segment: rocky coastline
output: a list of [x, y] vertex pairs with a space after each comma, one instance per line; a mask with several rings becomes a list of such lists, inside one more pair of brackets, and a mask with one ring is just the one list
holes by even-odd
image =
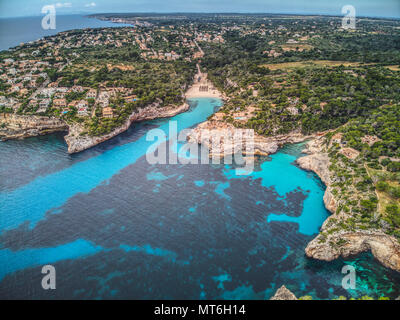
[[52, 117], [34, 116], [20, 115], [5, 113], [0, 113], [0, 140], [4, 141], [12, 139], [21, 139], [43, 135], [49, 134], [57, 132], [67, 132], [69, 127], [67, 123], [57, 118]]
[[69, 132], [67, 136], [65, 136], [65, 140], [68, 146], [68, 152], [71, 154], [80, 152], [95, 146], [112, 138], [126, 131], [133, 123], [147, 120], [151, 120], [159, 118], [167, 118], [172, 117], [189, 109], [189, 104], [185, 103], [178, 107], [174, 106], [160, 107], [157, 104], [153, 104], [145, 108], [139, 109], [131, 114], [124, 124], [107, 134], [100, 136], [95, 136], [81, 135], [85, 128], [79, 124], [73, 124], [69, 126]]
[[326, 238], [320, 234], [339, 222], [347, 218], [347, 214], [343, 211], [338, 211], [338, 201], [332, 192], [331, 184], [332, 180], [329, 170], [329, 157], [324, 151], [324, 138], [320, 137], [309, 142], [305, 151], [308, 155], [298, 159], [297, 163], [302, 169], [315, 172], [321, 179], [327, 187], [324, 197], [324, 202], [326, 207], [332, 214], [324, 223], [321, 229], [321, 233], [307, 245], [305, 252], [308, 257], [325, 261], [331, 261], [341, 257], [346, 259], [363, 252], [370, 251], [379, 262], [386, 267], [394, 270], [400, 272], [400, 246], [396, 238], [386, 234], [379, 229], [349, 231], [341, 230], [332, 233], [324, 232], [329, 235]]
[[[332, 178], [329, 169], [329, 157], [325, 150], [323, 134], [304, 135], [299, 132], [294, 132], [284, 135], [279, 135], [271, 137], [266, 137], [255, 135], [253, 140], [244, 138], [239, 146], [227, 144], [230, 150], [225, 150], [223, 140], [215, 151], [209, 139], [202, 137], [202, 130], [215, 130], [222, 131], [232, 138], [236, 129], [232, 124], [217, 120], [213, 117], [209, 120], [202, 123], [192, 130], [188, 137], [189, 142], [205, 145], [209, 150], [210, 157], [220, 156], [231, 153], [235, 150], [241, 150], [243, 155], [246, 155], [245, 145], [253, 142], [255, 155], [266, 156], [275, 153], [285, 144], [298, 143], [311, 139], [307, 144], [304, 153], [309, 155], [298, 159], [297, 163], [302, 169], [315, 172], [327, 187], [324, 197], [325, 206], [332, 214], [322, 225], [320, 234], [307, 245], [305, 252], [308, 257], [325, 261], [331, 261], [340, 257], [347, 258], [369, 250], [379, 262], [386, 267], [400, 272], [400, 245], [395, 237], [385, 234], [382, 230], [376, 229], [348, 231], [341, 230], [330, 233], [325, 232], [323, 237], [321, 233], [330, 229], [334, 225], [349, 217], [344, 211], [338, 212], [338, 201], [333, 194], [331, 186]], [[124, 132], [135, 122], [172, 117], [189, 109], [189, 105], [185, 103], [180, 106], [174, 106], [160, 107], [155, 103], [146, 107], [133, 112], [123, 125], [108, 134], [94, 137], [83, 135], [84, 127], [77, 123], [69, 124], [57, 118], [51, 117], [20, 115], [4, 113], [0, 114], [0, 140], [20, 139], [60, 132], [69, 132], [65, 137], [69, 153], [75, 153], [83, 151], [110, 139]]]
[[141, 121], [172, 117], [189, 109], [189, 104], [185, 103], [180, 106], [174, 106], [160, 107], [155, 103], [146, 107], [133, 112], [125, 123], [110, 133], [100, 136], [95, 136], [81, 135], [85, 130], [81, 124], [77, 123], [69, 124], [62, 120], [54, 117], [33, 116], [4, 113], [0, 113], [0, 140], [4, 141], [8, 140], [29, 138], [59, 132], [69, 132], [64, 138], [68, 146], [68, 154], [77, 153], [93, 147], [118, 135], [127, 130], [133, 122], [137, 122]]
[[[78, 123], [69, 123], [55, 117], [51, 117], [28, 115], [20, 115], [4, 113], [0, 114], [0, 140], [21, 139], [58, 132], [68, 132], [64, 138], [68, 148], [68, 154], [78, 153], [111, 139], [116, 136], [124, 132], [135, 122], [158, 119], [159, 118], [169, 118], [181, 113], [186, 112], [190, 107], [186, 101], [180, 106], [172, 105], [160, 107], [160, 102], [157, 101], [145, 107], [134, 111], [125, 122], [125, 123], [111, 132], [100, 136], [90, 136], [86, 134], [84, 126]], [[194, 82], [182, 97], [186, 100], [200, 97], [208, 97], [223, 98], [223, 95], [215, 88], [208, 92], [202, 92], [200, 89], [201, 85], [207, 85], [214, 86], [207, 80], [207, 74], [201, 72], [198, 65], [198, 73], [194, 78]]]
[[118, 135], [125, 131], [130, 127], [132, 123], [159, 118], [165, 118], [172, 117], [189, 109], [189, 104], [185, 103], [180, 106], [172, 106], [160, 107], [155, 103], [144, 108], [139, 109], [132, 113], [122, 126], [107, 134], [100, 136], [95, 136], [81, 135], [85, 130], [81, 124], [77, 123], [69, 124], [62, 120], [54, 117], [35, 116], [25, 115], [20, 115], [4, 113], [0, 114], [0, 140], [5, 141], [15, 139], [22, 139], [59, 132], [69, 132], [64, 138], [68, 146], [68, 154], [77, 153], [93, 147]]
[[[333, 180], [329, 169], [330, 163], [329, 156], [324, 150], [324, 132], [306, 136], [298, 132], [293, 132], [289, 134], [270, 137], [254, 135], [254, 154], [265, 156], [275, 153], [285, 144], [298, 143], [309, 140], [304, 151], [308, 155], [297, 159], [297, 163], [302, 169], [316, 173], [327, 187], [323, 200], [326, 207], [332, 214], [323, 224], [320, 234], [307, 245], [305, 252], [309, 258], [326, 261], [332, 261], [340, 257], [347, 258], [369, 250], [377, 260], [386, 267], [400, 272], [400, 246], [397, 239], [377, 229], [373, 230], [357, 230], [353, 232], [342, 230], [329, 234], [328, 238], [324, 239], [321, 233], [329, 229], [334, 225], [348, 217], [346, 213], [342, 211], [338, 212], [338, 201], [333, 194], [331, 186]], [[251, 141], [243, 140], [240, 146], [224, 145], [230, 150], [225, 150], [223, 142], [216, 146], [210, 143], [209, 135], [202, 135], [203, 130], [218, 130], [232, 138], [236, 128], [231, 124], [213, 118], [202, 123], [192, 130], [187, 139], [192, 143], [202, 144], [209, 148], [209, 157], [215, 157], [232, 154], [234, 150], [242, 150], [242, 154], [247, 155], [244, 146]]]
[[[267, 156], [276, 153], [280, 148], [286, 144], [303, 142], [316, 136], [314, 135], [304, 135], [299, 132], [294, 132], [287, 134], [268, 137], [257, 135], [251, 136], [244, 134], [243, 135], [241, 140], [233, 139], [237, 130], [232, 124], [216, 120], [215, 121], [214, 117], [209, 120], [198, 125], [196, 128], [192, 129], [187, 138], [188, 142], [200, 144], [206, 147], [209, 151], [210, 158], [217, 157], [222, 157], [225, 155], [230, 155], [236, 152], [241, 152], [243, 156], [249, 156], [248, 151], [252, 149], [254, 150], [254, 155], [263, 156]], [[222, 137], [218, 144], [209, 139], [218, 135]], [[213, 132], [209, 136], [207, 132]], [[247, 147], [251, 145], [251, 149]]]

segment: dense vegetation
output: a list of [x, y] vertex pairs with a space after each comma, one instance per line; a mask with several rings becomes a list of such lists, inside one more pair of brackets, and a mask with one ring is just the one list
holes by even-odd
[[[150, 105], [161, 107], [184, 103], [184, 93], [193, 80], [198, 62], [216, 87], [228, 97], [222, 109], [224, 120], [237, 127], [254, 129], [257, 134], [267, 136], [294, 133], [313, 134], [317, 132], [326, 132], [325, 149], [329, 156], [329, 168], [332, 178], [331, 188], [338, 205], [336, 214], [321, 234], [320, 241], [327, 242], [330, 234], [340, 231], [380, 230], [400, 240], [400, 21], [360, 19], [355, 30], [340, 29], [341, 19], [333, 17], [284, 17], [277, 15], [190, 15], [173, 18], [154, 14], [140, 16], [120, 15], [127, 19], [152, 22], [149, 26], [133, 28], [77, 30], [64, 33], [0, 53], [0, 60], [13, 58], [17, 63], [31, 59], [49, 62], [44, 71], [48, 79], [37, 77], [36, 84], [39, 88], [50, 82], [69, 91], [65, 96], [67, 104], [86, 99], [90, 113], [79, 117], [77, 107], [50, 107], [40, 115], [60, 117], [69, 123], [80, 123], [84, 128], [82, 135], [99, 136], [110, 132], [123, 124], [134, 111]], [[27, 91], [21, 95], [9, 89], [13, 86], [4, 77], [0, 79], [0, 96], [19, 102], [17, 109], [0, 104], [0, 112], [36, 115], [40, 106], [29, 104], [35, 91], [20, 73], [13, 84], [22, 84]], [[112, 118], [104, 116], [102, 103], [85, 97], [88, 91], [95, 88], [97, 93], [118, 88], [130, 92], [125, 95], [119, 92], [106, 102], [113, 112]], [[4, 62], [0, 74], [12, 77], [12, 72]], [[331, 246], [342, 246], [346, 240], [340, 239]], [[85, 87], [84, 91], [70, 91], [77, 86]], [[200, 60], [195, 54], [203, 51], [205, 56]], [[169, 53], [169, 59], [153, 52]], [[354, 157], [347, 156], [345, 150], [351, 151]], [[39, 71], [28, 71], [33, 75], [39, 75]], [[54, 94], [50, 98], [51, 106], [55, 98]], [[221, 36], [223, 40], [213, 41]], [[300, 299], [311, 299], [307, 296]]]
[[[257, 106], [260, 110], [244, 125], [255, 130], [258, 134], [270, 135], [287, 133], [298, 129], [306, 134], [318, 131], [323, 131], [339, 127], [351, 119], [361, 116], [368, 116], [371, 110], [391, 101], [400, 101], [400, 74], [382, 67], [346, 67], [342, 66], [329, 68], [312, 67], [297, 69], [292, 72], [277, 71], [266, 74], [246, 72], [242, 66], [231, 65], [227, 68], [212, 72], [213, 78], [219, 87], [225, 89], [233, 98], [226, 104], [224, 109], [228, 114], [232, 111], [243, 109], [249, 105]], [[253, 96], [253, 90], [257, 90], [257, 97]], [[235, 86], [228, 84], [233, 82]], [[243, 125], [237, 122], [238, 126]]]
[[98, 68], [91, 72], [88, 70], [94, 66], [109, 63], [117, 64], [120, 60], [113, 59], [112, 61], [108, 60], [103, 61], [93, 60], [89, 60], [85, 67], [76, 68], [78, 67], [69, 68], [61, 74], [64, 86], [70, 86], [74, 83], [80, 85], [95, 88], [99, 88], [99, 86], [112, 87], [121, 87], [133, 90], [134, 94], [138, 97], [135, 101], [124, 101], [119, 94], [109, 102], [114, 111], [114, 117], [110, 119], [101, 118], [101, 109], [97, 108], [96, 112], [100, 116], [86, 119], [87, 132], [91, 135], [99, 135], [104, 134], [123, 124], [128, 117], [136, 110], [147, 106], [154, 103], [161, 107], [171, 105], [179, 105], [183, 103], [185, 90], [193, 79], [195, 67], [191, 65], [180, 62], [159, 63], [155, 62], [138, 62], [131, 64], [132, 69], [124, 70], [117, 68], [110, 68], [104, 67]]
[[[151, 23], [133, 28], [77, 30], [67, 32], [0, 53], [1, 59], [27, 60], [26, 56], [47, 62], [46, 72], [48, 80], [36, 76], [36, 86], [42, 86], [50, 82], [69, 90], [65, 97], [67, 103], [86, 99], [90, 113], [85, 116], [79, 115], [77, 108], [69, 104], [67, 112], [61, 108], [48, 108], [42, 115], [61, 117], [70, 123], [77, 122], [85, 126], [82, 135], [103, 135], [122, 125], [134, 111], [152, 104], [159, 107], [182, 104], [187, 87], [192, 83], [198, 61], [195, 55], [197, 51], [205, 55], [200, 64], [217, 88], [229, 97], [220, 111], [225, 112], [224, 120], [238, 127], [254, 129], [260, 135], [268, 136], [300, 132], [306, 135], [318, 132], [327, 132], [327, 150], [331, 159], [330, 170], [334, 177], [333, 192], [340, 202], [338, 211], [348, 213], [349, 220], [333, 223], [330, 232], [340, 229], [380, 228], [393, 235], [400, 237], [399, 181], [400, 161], [399, 105], [400, 101], [400, 21], [362, 19], [358, 21], [356, 30], [342, 30], [341, 19], [333, 17], [291, 17], [256, 15], [192, 15], [175, 17], [145, 16], [134, 19], [148, 19]], [[27, 91], [21, 98], [17, 92], [10, 92], [10, 86], [4, 78], [0, 79], [0, 92], [8, 99], [18, 99], [21, 103], [16, 112], [20, 114], [37, 114], [38, 106], [30, 103], [34, 90], [23, 76], [15, 81], [22, 81]], [[89, 88], [98, 92], [119, 89], [106, 102], [113, 112], [112, 118], [103, 115], [104, 102], [85, 98]], [[347, 147], [357, 153], [354, 158], [348, 157], [343, 151]], [[0, 105], [0, 112], [15, 112], [9, 107]], [[340, 142], [329, 142], [339, 132], [342, 136]], [[364, 139], [369, 136], [375, 139], [370, 145]], [[83, 91], [72, 91], [75, 86], [84, 87]], [[36, 70], [31, 74], [40, 76], [40, 71]]]
[[[341, 230], [352, 230], [379, 229], [400, 239], [400, 106], [399, 33], [397, 28], [362, 21], [356, 31], [346, 31], [326, 28], [319, 19], [310, 23], [303, 22], [301, 26], [308, 30], [304, 32], [295, 26], [295, 22], [284, 23], [273, 21], [281, 26], [282, 32], [260, 33], [226, 32], [225, 44], [211, 44], [204, 47], [208, 58], [205, 64], [210, 77], [217, 87], [229, 97], [221, 111], [225, 113], [224, 120], [238, 127], [251, 128], [261, 135], [269, 136], [299, 132], [306, 134], [331, 131], [327, 134], [327, 149], [330, 159], [330, 171], [333, 178], [332, 189], [338, 204], [337, 214], [345, 212], [345, 220], [333, 218], [325, 233], [320, 238], [322, 242], [329, 235]], [[313, 24], [319, 28], [314, 36], [305, 36]], [[342, 135], [339, 143], [330, 141], [337, 133]], [[374, 141], [370, 145], [365, 137], [373, 137]], [[287, 43], [290, 38], [295, 40], [293, 45]], [[354, 157], [345, 154], [354, 150]], [[343, 243], [331, 243], [332, 246], [339, 246]], [[301, 33], [296, 38], [294, 32]], [[305, 41], [299, 41], [300, 36]]]
[[[28, 81], [24, 81], [24, 86], [28, 91], [23, 95], [18, 95], [18, 92], [8, 92], [11, 86], [0, 78], [0, 94], [8, 99], [15, 98], [20, 104], [17, 110], [0, 105], [0, 112], [16, 112], [20, 114], [30, 114], [34, 115], [38, 113], [39, 105], [30, 103], [37, 88], [50, 82], [55, 83], [57, 87], [69, 89], [65, 97], [67, 104], [75, 101], [86, 100], [89, 105], [88, 116], [79, 116], [76, 107], [70, 106], [67, 113], [63, 108], [49, 108], [40, 115], [61, 117], [69, 123], [78, 122], [85, 126], [85, 131], [81, 134], [98, 135], [108, 133], [125, 122], [129, 116], [136, 110], [153, 104], [159, 107], [184, 104], [184, 93], [193, 80], [196, 69], [195, 63], [180, 59], [173, 61], [148, 60], [143, 57], [135, 39], [142, 31], [138, 30], [136, 36], [131, 33], [131, 28], [76, 30], [70, 31], [19, 47], [13, 51], [5, 51], [0, 53], [0, 59], [14, 59], [16, 65], [21, 61], [26, 61], [33, 57], [39, 61], [44, 61], [49, 64], [44, 71], [48, 78], [47, 82], [42, 78], [36, 79], [36, 88], [31, 88]], [[113, 109], [113, 117], [107, 118], [102, 116], [102, 106], [93, 99], [86, 99], [86, 94], [89, 89], [96, 89], [97, 93], [117, 88], [125, 90], [112, 96], [107, 105]], [[159, 36], [153, 34], [156, 45], [166, 51], [172, 46], [165, 42], [159, 41]], [[75, 92], [70, 90], [75, 86], [84, 87], [84, 91]], [[15, 82], [20, 82], [24, 75], [18, 75]], [[39, 94], [34, 97], [40, 100], [50, 97], [43, 97]], [[51, 105], [56, 97], [51, 95]], [[126, 95], [135, 98], [125, 99]], [[39, 70], [30, 74], [38, 74]], [[179, 48], [174, 47], [178, 52]]]

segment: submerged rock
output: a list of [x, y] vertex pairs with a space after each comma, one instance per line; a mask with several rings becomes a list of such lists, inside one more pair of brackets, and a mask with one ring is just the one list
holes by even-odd
[[296, 296], [289, 290], [283, 285], [281, 288], [279, 288], [275, 294], [270, 300], [298, 300]]

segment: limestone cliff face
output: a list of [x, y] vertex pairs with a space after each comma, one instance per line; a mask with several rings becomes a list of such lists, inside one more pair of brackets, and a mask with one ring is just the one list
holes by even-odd
[[161, 107], [156, 103], [144, 108], [140, 109], [134, 112], [122, 126], [109, 133], [102, 136], [93, 137], [81, 134], [86, 130], [81, 124], [76, 123], [68, 124], [62, 120], [56, 118], [33, 116], [9, 114], [0, 114], [0, 140], [17, 139], [22, 139], [24, 138], [64, 131], [69, 133], [65, 137], [69, 153], [77, 153], [97, 145], [114, 137], [127, 130], [133, 122], [156, 119], [157, 118], [165, 118], [172, 117], [189, 109], [189, 105], [186, 103], [180, 106], [173, 106]]
[[318, 145], [321, 143], [322, 137], [314, 140], [307, 144], [307, 148], [304, 153], [310, 153], [307, 156], [297, 159], [297, 163], [302, 169], [315, 172], [328, 187], [331, 183], [329, 168], [329, 157], [326, 153], [320, 152], [320, 149], [318, 149]]
[[[285, 135], [279, 135], [271, 137], [266, 137], [255, 134], [254, 136], [244, 134], [238, 138], [235, 136], [239, 130], [231, 124], [211, 119], [198, 125], [196, 128], [191, 131], [187, 138], [188, 142], [200, 144], [208, 148], [210, 157], [222, 157], [224, 154], [229, 155], [240, 152], [244, 155], [249, 155], [248, 152], [253, 149], [255, 155], [261, 155], [265, 156], [276, 153], [280, 147], [288, 143], [299, 143], [312, 137], [310, 136], [305, 136], [300, 133], [295, 132]], [[216, 136], [223, 137], [216, 144], [215, 140]]]
[[[352, 232], [342, 230], [331, 233], [319, 234], [316, 238], [309, 243], [305, 250], [306, 256], [316, 259], [326, 261], [331, 261], [340, 257], [347, 258], [360, 253], [370, 250], [376, 259], [380, 261], [383, 265], [396, 271], [400, 271], [400, 245], [396, 238], [388, 235], [379, 230], [359, 230]], [[334, 225], [339, 221], [346, 218], [347, 214], [342, 211], [337, 213], [338, 202], [331, 190], [332, 179], [329, 170], [329, 158], [323, 149], [323, 138], [318, 138], [309, 143], [305, 152], [310, 155], [297, 159], [298, 165], [303, 169], [315, 172], [327, 186], [324, 198], [324, 202], [326, 207], [333, 215], [326, 220], [321, 228], [321, 232], [328, 230], [330, 226]]]
[[0, 140], [21, 139], [34, 136], [45, 135], [51, 133], [57, 132], [68, 131], [68, 125], [63, 121], [59, 119], [55, 118], [36, 116], [18, 115], [14, 114], [0, 113]]
[[323, 198], [326, 209], [332, 213], [335, 213], [337, 210], [337, 202], [333, 194], [332, 195], [332, 191], [331, 187], [327, 187], [326, 192], [325, 190], [324, 198]]
[[296, 296], [289, 290], [284, 286], [280, 287], [275, 294], [270, 300], [298, 300]]
[[[364, 230], [357, 232], [336, 232], [323, 242], [320, 235], [309, 243], [305, 251], [307, 256], [320, 260], [331, 261], [340, 257], [347, 258], [358, 254], [370, 250], [376, 259], [380, 261], [385, 267], [398, 271], [400, 271], [400, 246], [397, 239], [377, 230]], [[337, 243], [340, 241], [340, 245], [333, 245], [330, 243]]]
[[65, 136], [65, 140], [68, 146], [68, 153], [77, 153], [97, 145], [118, 135], [127, 130], [133, 122], [148, 120], [152, 120], [158, 118], [165, 118], [172, 117], [189, 109], [189, 105], [186, 103], [178, 107], [175, 106], [159, 107], [155, 104], [146, 107], [133, 112], [123, 125], [117, 128], [113, 131], [107, 134], [100, 136], [96, 136], [80, 135], [85, 130], [83, 126], [79, 124], [74, 124], [70, 125], [69, 134]]
[[329, 156], [325, 153], [322, 150], [323, 137], [320, 137], [313, 140], [307, 144], [307, 147], [304, 153], [308, 153], [309, 155], [300, 158], [295, 161], [302, 169], [315, 172], [317, 174], [327, 187], [324, 197], [324, 203], [326, 207], [331, 213], [335, 213], [337, 209], [337, 202], [332, 193], [330, 172], [329, 171], [329, 164], [330, 166]]

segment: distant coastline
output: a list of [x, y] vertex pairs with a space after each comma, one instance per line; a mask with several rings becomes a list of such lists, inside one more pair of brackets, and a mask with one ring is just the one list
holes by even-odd
[[77, 29], [115, 27], [131, 26], [124, 23], [114, 23], [110, 21], [97, 19], [93, 19], [88, 16], [80, 15], [58, 15], [56, 21], [56, 29], [52, 30], [46, 30], [42, 29], [41, 23], [43, 16], [26, 17], [16, 18], [0, 18], [0, 51], [8, 50], [18, 46], [22, 43], [27, 43], [38, 40], [45, 37], [55, 35], [60, 32]]
[[[277, 17], [275, 18], [284, 17], [320, 17], [343, 18], [343, 15], [339, 14], [317, 13], [306, 12], [300, 13], [283, 13], [253, 12], [208, 12], [168, 12], [164, 13], [154, 12], [127, 12], [125, 13], [100, 13], [88, 14], [87, 17], [108, 20], [112, 18], [150, 18], [154, 17], [157, 18], [161, 18], [167, 16], [173, 17], [174, 16], [230, 16], [228, 17], [237, 16], [254, 16]], [[358, 19], [390, 20], [400, 20], [400, 17], [378, 16], [359, 15]]]
[[[57, 28], [54, 30], [43, 30], [40, 23], [44, 16], [14, 17], [0, 18], [0, 51], [8, 50], [18, 46], [22, 43], [27, 43], [49, 36], [55, 35], [60, 32], [77, 29], [94, 28], [117, 27], [131, 26], [133, 22], [128, 19], [137, 18], [146, 19], [150, 20], [168, 16], [172, 17], [178, 15], [184, 16], [191, 15], [210, 15], [221, 16], [225, 15], [234, 16], [242, 16], [249, 15], [262, 16], [279, 17], [283, 16], [294, 17], [298, 16], [311, 17], [319, 16], [324, 17], [335, 17], [340, 18], [343, 16], [337, 15], [303, 13], [295, 14], [273, 13], [194, 13], [147, 13], [109, 13], [85, 14], [57, 15]], [[399, 17], [377, 17], [359, 16], [359, 19], [396, 20], [400, 19]]]

